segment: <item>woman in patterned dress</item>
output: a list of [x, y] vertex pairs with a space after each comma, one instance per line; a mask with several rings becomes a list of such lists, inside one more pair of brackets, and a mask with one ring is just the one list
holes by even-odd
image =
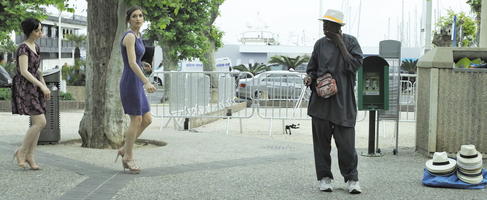
[[16, 74], [13, 78], [12, 93], [12, 114], [28, 115], [31, 117], [32, 123], [26, 134], [21, 147], [17, 149], [14, 155], [17, 161], [18, 166], [25, 169], [28, 164], [32, 170], [36, 170], [40, 169], [34, 158], [34, 154], [41, 130], [45, 127], [46, 123], [45, 113], [46, 109], [46, 102], [50, 97], [50, 92], [43, 78], [40, 66], [40, 55], [39, 46], [36, 45], [35, 41], [42, 37], [42, 26], [39, 20], [32, 18], [28, 18], [21, 23], [22, 29], [27, 39], [20, 44], [16, 52]]
[[125, 144], [117, 153], [117, 158], [122, 155], [122, 162], [124, 170], [128, 168], [131, 173], [140, 173], [140, 168], [136, 166], [133, 157], [133, 148], [135, 141], [141, 134], [147, 126], [151, 124], [152, 118], [148, 101], [144, 89], [151, 93], [157, 90], [145, 76], [141, 69], [142, 65], [143, 64], [150, 68], [150, 64], [141, 62], [141, 60], [145, 50], [140, 31], [140, 29], [144, 22], [144, 17], [141, 9], [137, 7], [133, 7], [127, 11], [126, 22], [130, 24], [130, 29], [122, 36], [121, 47], [121, 52], [124, 64], [124, 68], [120, 84], [120, 94], [124, 112], [130, 116], [130, 123], [125, 135]]

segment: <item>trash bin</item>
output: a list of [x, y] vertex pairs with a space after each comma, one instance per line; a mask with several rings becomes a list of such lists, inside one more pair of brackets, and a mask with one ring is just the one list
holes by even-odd
[[420, 58], [417, 65], [418, 66], [416, 120], [416, 150], [424, 154], [428, 155], [434, 152], [438, 152], [445, 151], [451, 153], [456, 153], [462, 144], [474, 144], [479, 152], [487, 153], [487, 127], [486, 123], [487, 119], [487, 69], [477, 68], [456, 68], [454, 64], [463, 58], [468, 58], [472, 60], [479, 58], [485, 61], [487, 60], [487, 48], [450, 48], [442, 47], [433, 49]]
[[57, 144], [60, 140], [60, 122], [59, 101], [60, 97], [59, 93], [60, 83], [60, 69], [53, 69], [51, 70], [47, 70], [43, 72], [43, 77], [45, 82], [47, 86], [51, 91], [51, 99], [46, 102], [46, 111], [45, 115], [47, 124], [45, 128], [41, 132], [39, 137], [38, 144]]

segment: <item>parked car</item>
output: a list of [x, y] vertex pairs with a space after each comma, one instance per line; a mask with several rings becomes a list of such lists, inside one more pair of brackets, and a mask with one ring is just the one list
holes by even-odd
[[163, 84], [164, 76], [163, 71], [164, 73], [164, 67], [161, 65], [158, 66], [154, 68], [154, 66], [152, 72], [149, 76], [149, 80], [151, 80], [153, 84], [160, 86], [164, 85]]
[[[299, 99], [304, 87], [303, 79], [305, 76], [305, 74], [296, 72], [288, 71], [271, 71], [259, 74], [252, 78], [241, 79], [238, 81], [237, 92], [237, 97], [244, 99], [251, 99], [258, 98], [262, 99], [279, 100], [295, 100]], [[310, 89], [305, 89], [305, 98], [309, 98], [310, 93]]]

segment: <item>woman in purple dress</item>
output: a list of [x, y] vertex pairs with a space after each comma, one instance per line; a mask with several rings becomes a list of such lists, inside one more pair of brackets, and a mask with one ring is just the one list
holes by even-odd
[[42, 26], [39, 20], [32, 18], [28, 18], [21, 23], [23, 31], [27, 39], [20, 44], [16, 52], [16, 74], [13, 78], [12, 95], [12, 114], [28, 115], [31, 117], [32, 123], [26, 134], [21, 147], [17, 149], [14, 155], [17, 161], [18, 166], [25, 169], [28, 164], [32, 170], [38, 170], [39, 168], [34, 159], [34, 154], [41, 130], [45, 127], [46, 123], [45, 113], [46, 109], [46, 102], [50, 97], [50, 92], [44, 80], [40, 68], [40, 56], [39, 48], [34, 41], [42, 37]]
[[[145, 76], [141, 69], [142, 65], [141, 59], [144, 53], [145, 49], [141, 36], [140, 29], [144, 22], [144, 17], [141, 8], [135, 7], [129, 9], [127, 12], [126, 21], [129, 25], [130, 29], [122, 36], [121, 45], [121, 52], [124, 64], [124, 68], [120, 84], [120, 94], [124, 112], [130, 116], [130, 123], [128, 129], [125, 133], [125, 144], [117, 153], [117, 158], [122, 155], [122, 162], [124, 170], [128, 168], [130, 173], [140, 173], [140, 168], [134, 163], [133, 148], [135, 141], [141, 134], [147, 126], [151, 124], [152, 118], [148, 101], [144, 89], [151, 93], [157, 90]], [[148, 63], [143, 64], [150, 67]]]

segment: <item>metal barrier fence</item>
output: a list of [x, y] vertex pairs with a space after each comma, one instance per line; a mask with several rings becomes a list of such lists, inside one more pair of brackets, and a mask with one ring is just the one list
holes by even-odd
[[415, 74], [400, 74], [401, 80], [401, 85], [400, 100], [399, 104], [400, 108], [400, 113], [399, 120], [402, 121], [416, 121], [416, 111], [415, 113], [416, 107], [416, 81], [417, 75]]
[[272, 120], [282, 120], [282, 130], [285, 134], [285, 120], [309, 120], [310, 118], [307, 114], [307, 107], [311, 93], [310, 89], [304, 85], [303, 80], [306, 74], [295, 72], [263, 72], [256, 81], [255, 79], [256, 88], [258, 96], [256, 99], [257, 107], [256, 113], [260, 118], [269, 120], [269, 135], [272, 135]]
[[[307, 114], [307, 107], [311, 90], [303, 84], [304, 73], [281, 71], [269, 71], [254, 76], [247, 72], [162, 72], [152, 75], [162, 80], [163, 85], [158, 87], [157, 92], [148, 95], [152, 105], [151, 109], [154, 117], [165, 118], [169, 119], [165, 125], [166, 128], [172, 120], [175, 127], [182, 128], [181, 124], [186, 122], [193, 118], [222, 118], [227, 120], [227, 134], [228, 132], [228, 119], [233, 118], [240, 119], [240, 129], [242, 133], [242, 119], [251, 118], [256, 113], [259, 118], [269, 120], [269, 135], [272, 135], [272, 120], [282, 120], [283, 134], [286, 120], [309, 120], [310, 118]], [[415, 111], [416, 75], [401, 74], [400, 100], [399, 109], [401, 110], [400, 121], [415, 121]], [[366, 119], [367, 112], [359, 111], [357, 115], [357, 122]]]
[[[191, 126], [188, 119], [199, 118], [224, 118], [228, 120], [231, 118], [249, 118], [253, 116], [254, 109], [246, 109], [247, 101], [236, 97], [237, 82], [240, 77], [248, 77], [253, 78], [253, 75], [247, 72], [159, 72], [151, 75], [160, 79], [162, 84], [155, 93], [148, 94], [150, 103], [152, 104], [151, 109], [153, 116], [157, 118], [169, 118], [168, 122], [163, 127], [167, 127], [172, 120], [175, 127], [180, 128], [184, 122], [184, 126]], [[243, 90], [251, 90], [247, 88]]]

